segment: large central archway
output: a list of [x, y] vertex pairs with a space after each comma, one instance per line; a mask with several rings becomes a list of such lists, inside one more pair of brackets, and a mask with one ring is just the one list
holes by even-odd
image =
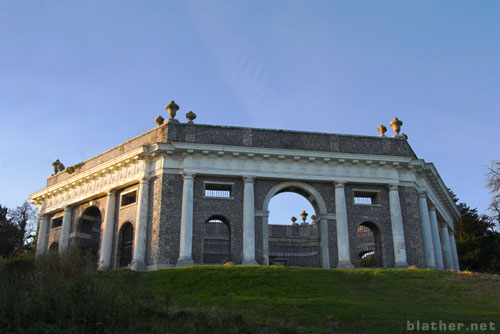
[[[269, 224], [268, 216], [263, 216], [263, 260], [264, 264], [288, 265], [329, 268], [327, 225], [326, 217], [327, 213], [326, 205], [320, 193], [312, 186], [306, 183], [298, 182], [283, 182], [270, 189], [265, 198], [263, 204], [263, 211], [269, 213], [270, 202], [277, 195], [285, 193], [292, 193], [300, 195], [308, 201], [312, 207], [314, 211], [309, 213], [307, 223], [300, 223], [301, 219], [296, 223], [288, 225], [279, 225]], [[310, 219], [314, 213], [315, 219]], [[293, 211], [293, 215], [297, 214]]]
[[76, 245], [83, 251], [92, 257], [95, 263], [97, 264], [99, 254], [101, 231], [101, 226], [102, 218], [100, 210], [95, 206], [91, 206], [85, 210], [80, 218], [77, 226], [76, 241]]

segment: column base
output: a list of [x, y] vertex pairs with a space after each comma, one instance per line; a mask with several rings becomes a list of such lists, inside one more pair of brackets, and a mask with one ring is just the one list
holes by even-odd
[[255, 259], [243, 259], [242, 264], [243, 265], [256, 265], [258, 264]]
[[394, 268], [408, 268], [408, 264], [405, 262], [396, 262], [394, 266]]
[[145, 271], [146, 269], [145, 263], [143, 262], [137, 261], [133, 261], [129, 266], [130, 269], [136, 271]]
[[354, 267], [350, 260], [342, 260], [344, 261], [339, 261], [339, 263], [338, 263], [336, 268], [354, 268]]
[[176, 267], [183, 267], [190, 266], [194, 265], [194, 260], [193, 262], [192, 258], [179, 258], [177, 262]]
[[101, 271], [108, 270], [110, 269], [110, 265], [106, 264], [107, 265], [103, 264], [99, 264], [98, 270]]

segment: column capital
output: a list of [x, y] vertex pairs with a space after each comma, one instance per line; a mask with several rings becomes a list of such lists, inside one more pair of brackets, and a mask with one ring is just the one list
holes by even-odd
[[428, 204], [428, 207], [429, 211], [435, 211], [436, 209], [436, 207], [432, 202]]
[[397, 183], [392, 183], [388, 184], [388, 187], [390, 191], [397, 191], [399, 188], [399, 184]]
[[116, 194], [116, 190], [114, 189], [108, 189], [106, 192], [108, 197], [115, 196]]
[[249, 176], [244, 176], [243, 179], [245, 183], [253, 183], [256, 177], [252, 175], [247, 175]]
[[188, 172], [184, 172], [183, 174], [183, 178], [186, 179], [192, 179], [197, 175], [194, 173]]
[[418, 197], [421, 198], [426, 198], [427, 196], [427, 191], [425, 190], [419, 190], [418, 193]]
[[345, 181], [334, 181], [335, 188], [344, 188], [344, 187], [346, 183]]
[[71, 212], [73, 208], [71, 205], [68, 205], [64, 207], [64, 211], [67, 212]]

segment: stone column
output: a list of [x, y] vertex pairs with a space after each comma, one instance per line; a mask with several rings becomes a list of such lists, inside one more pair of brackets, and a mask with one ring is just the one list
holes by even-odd
[[459, 271], [460, 269], [459, 265], [458, 256], [456, 248], [456, 243], [454, 235], [454, 231], [451, 231], [450, 229], [449, 237], [450, 239], [451, 249], [453, 260], [455, 270]]
[[114, 230], [115, 214], [116, 195], [114, 191], [110, 190], [107, 195], [107, 199], [105, 215], [105, 221], [100, 253], [100, 258], [99, 269], [102, 270], [109, 269], [111, 264], [112, 247]]
[[344, 182], [335, 182], [335, 195], [336, 217], [337, 238], [338, 248], [338, 261], [337, 268], [349, 268], [353, 267], [350, 258], [349, 233], [348, 228], [347, 215], [346, 202], [345, 197]]
[[394, 253], [395, 261], [395, 268], [401, 268], [408, 267], [406, 253], [404, 232], [402, 216], [399, 196], [398, 189], [398, 185], [393, 184], [389, 186], [389, 197], [390, 207], [391, 221], [393, 240]]
[[421, 223], [423, 238], [424, 249], [426, 266], [428, 268], [435, 268], [436, 266], [433, 243], [429, 214], [427, 203], [426, 192], [419, 192], [419, 206], [421, 219]]
[[320, 248], [321, 250], [322, 268], [329, 269], [330, 267], [329, 250], [328, 229], [328, 223], [327, 219], [322, 217], [320, 221]]
[[64, 208], [64, 213], [61, 231], [59, 243], [59, 254], [63, 253], [68, 247], [69, 245], [69, 238], [71, 226], [72, 214], [72, 209], [69, 205]]
[[254, 197], [254, 177], [246, 176], [248, 177], [244, 177], [244, 192], [243, 215], [243, 257], [242, 264], [248, 265], [252, 265], [257, 264], [255, 257], [255, 220]]
[[193, 265], [192, 254], [193, 221], [193, 208], [194, 178], [194, 174], [189, 173], [185, 173], [184, 176], [183, 186], [182, 203], [181, 223], [180, 234], [180, 241], [179, 258], [177, 262], [177, 266], [186, 266]]
[[41, 256], [45, 254], [47, 249], [48, 239], [49, 221], [47, 215], [45, 215], [42, 211], [39, 215], [40, 219], [40, 223], [39, 227], [37, 244], [36, 255], [37, 256]]
[[451, 251], [451, 247], [448, 229], [447, 223], [446, 222], [441, 225], [441, 234], [443, 247], [444, 255], [444, 261], [445, 269], [450, 270], [454, 270], [454, 266], [453, 259]]
[[133, 249], [133, 258], [130, 265], [131, 269], [139, 271], [145, 270], [145, 263], [146, 245], [148, 216], [149, 196], [149, 177], [146, 176], [141, 179], [138, 191], [138, 201], [135, 227], [135, 231]]
[[262, 216], [262, 222], [263, 242], [263, 264], [265, 265], [269, 265], [269, 227], [268, 223], [269, 211], [266, 211]]
[[434, 251], [436, 266], [437, 269], [442, 270], [444, 269], [443, 258], [441, 247], [441, 240], [440, 242], [438, 223], [437, 219], [435, 206], [431, 204], [429, 207], [429, 215], [432, 235]]

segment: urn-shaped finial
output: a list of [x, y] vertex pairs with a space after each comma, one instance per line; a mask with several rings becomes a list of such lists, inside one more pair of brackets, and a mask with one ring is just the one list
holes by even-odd
[[401, 127], [403, 124], [403, 122], [396, 117], [391, 121], [391, 123], [390, 124], [393, 129], [393, 131], [397, 134], [395, 135], [399, 135], [401, 128]]
[[380, 135], [380, 137], [385, 137], [385, 133], [387, 132], [387, 129], [382, 123], [377, 129]]
[[317, 219], [316, 215], [311, 215], [311, 217], [312, 223], [316, 223], [316, 219]]
[[302, 218], [303, 222], [305, 222], [307, 218], [308, 214], [307, 211], [306, 213], [304, 209], [303, 211], [300, 215]]
[[155, 122], [159, 125], [157, 126], [161, 126], [163, 124], [164, 120], [164, 119], [160, 114], [155, 120]]
[[191, 111], [190, 111], [186, 114], [186, 118], [188, 121], [188, 123], [193, 123], [194, 119], [196, 119], [196, 117], [197, 117], [195, 113]]
[[292, 218], [291, 216], [292, 225], [297, 225], [296, 220], [297, 222], [297, 218], [293, 216]]
[[166, 110], [168, 111], [170, 119], [174, 119], [178, 110], [179, 110], [179, 106], [172, 100], [169, 104], [166, 105]]
[[408, 138], [406, 134], [402, 133], [400, 135], [401, 127], [403, 124], [403, 122], [396, 117], [391, 121], [391, 123], [390, 124], [396, 134], [393, 137], [393, 138], [404, 139], [406, 140]]

